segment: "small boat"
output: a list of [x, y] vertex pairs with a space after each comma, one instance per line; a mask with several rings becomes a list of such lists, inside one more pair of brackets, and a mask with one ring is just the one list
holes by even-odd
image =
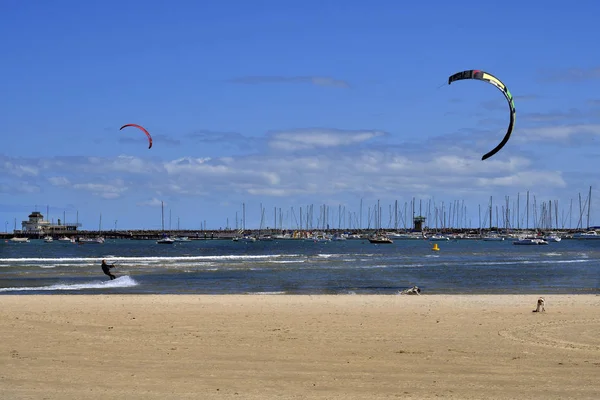
[[379, 235], [380, 236], [375, 236], [368, 239], [370, 243], [379, 244], [392, 244], [393, 242], [391, 239], [385, 236]]
[[82, 237], [78, 238], [76, 242], [79, 244], [104, 244], [105, 240], [103, 237], [91, 238], [80, 238]]
[[430, 237], [429, 238], [430, 241], [448, 241], [451, 239], [447, 236], [437, 234]]
[[563, 239], [557, 235], [552, 234], [544, 237], [542, 238], [548, 242], [559, 242]]
[[391, 239], [398, 240], [419, 240], [423, 239], [423, 235], [419, 234], [403, 233], [398, 233], [390, 232], [385, 235]]
[[53, 237], [51, 236], [45, 236], [47, 237], [43, 237], [45, 238], [43, 239], [45, 243], [50, 243], [54, 241]]
[[14, 237], [10, 239], [11, 242], [22, 243], [30, 243], [29, 238], [25, 237]]
[[183, 237], [175, 237], [173, 240], [177, 242], [190, 242], [192, 241], [188, 238], [190, 237], [185, 236]]
[[263, 241], [272, 241], [274, 240], [272, 236], [268, 235], [262, 235], [264, 236], [259, 236], [258, 240]]
[[162, 201], [161, 202], [161, 217], [163, 237], [155, 242], [158, 244], [172, 244], [176, 241], [175, 240], [171, 238], [165, 233], [164, 232], [164, 205]]
[[513, 242], [513, 245], [548, 245], [548, 243], [546, 240], [539, 238], [521, 238]]
[[287, 233], [283, 234], [279, 234], [273, 235], [273, 239], [276, 240], [289, 240], [294, 239], [291, 234]]
[[330, 242], [331, 240], [331, 238], [327, 235], [321, 234], [317, 234], [310, 237], [306, 239], [309, 241], [311, 241], [317, 243], [321, 243]]
[[65, 236], [58, 238], [58, 241], [63, 242], [73, 242], [73, 239]]
[[489, 235], [485, 235], [482, 239], [484, 241], [504, 241], [505, 239], [504, 237], [497, 234], [487, 234]]
[[167, 236], [164, 236], [164, 237], [156, 241], [158, 242], [155, 243], [160, 244], [172, 244], [176, 241], [175, 240]]
[[347, 234], [347, 239], [350, 240], [361, 240], [363, 239], [362, 235], [358, 234], [349, 234], [348, 236]]
[[347, 239], [347, 235], [343, 234], [335, 234], [331, 239], [334, 241], [346, 241]]
[[585, 240], [594, 239], [600, 239], [600, 235], [595, 231], [590, 231], [586, 232], [582, 232], [576, 233], [573, 235], [573, 239]]

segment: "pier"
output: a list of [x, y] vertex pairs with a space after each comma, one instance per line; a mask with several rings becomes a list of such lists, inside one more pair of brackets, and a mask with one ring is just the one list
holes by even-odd
[[[173, 237], [187, 237], [191, 240], [231, 240], [235, 237], [250, 236], [257, 238], [285, 233], [296, 234], [297, 238], [309, 237], [315, 232], [332, 235], [348, 234], [357, 235], [366, 238], [377, 233], [385, 232], [423, 234], [429, 235], [436, 234], [446, 235], [456, 239], [477, 239], [491, 233], [497, 233], [501, 235], [530, 235], [536, 230], [514, 229], [507, 231], [492, 229], [426, 229], [421, 232], [413, 230], [399, 230], [389, 229], [385, 230], [365, 229], [360, 230], [332, 229], [324, 230], [320, 229], [302, 230], [270, 230], [248, 229], [244, 231], [236, 230], [116, 230], [105, 231], [89, 230], [56, 232], [52, 235], [56, 240], [60, 237], [77, 238], [91, 238], [102, 237], [106, 239], [141, 240], [157, 240], [166, 235]], [[0, 233], [0, 241], [8, 240], [14, 237], [26, 237], [32, 240], [41, 239], [49, 235], [38, 232], [15, 231]], [[575, 233], [585, 231], [580, 229], [555, 229], [554, 232], [566, 239], [571, 237]]]

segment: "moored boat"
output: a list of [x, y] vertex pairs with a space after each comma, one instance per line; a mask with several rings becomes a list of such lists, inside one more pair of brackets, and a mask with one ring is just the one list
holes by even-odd
[[79, 244], [104, 244], [105, 240], [103, 237], [89, 238], [87, 238], [79, 237], [76, 242]]
[[539, 238], [521, 238], [514, 241], [513, 242], [514, 245], [548, 245], [548, 243], [546, 240]]
[[429, 239], [431, 241], [449, 241], [450, 239], [448, 236], [437, 234], [430, 236]]
[[25, 237], [14, 237], [10, 239], [11, 242], [20, 243], [30, 243], [29, 238]]
[[592, 239], [600, 239], [600, 235], [595, 231], [589, 231], [587, 232], [580, 232], [573, 234], [573, 239], [585, 240]]
[[172, 244], [176, 241], [174, 239], [170, 238], [171, 237], [165, 235], [163, 238], [157, 240], [156, 243], [159, 244]]
[[393, 242], [390, 238], [382, 235], [379, 235], [371, 237], [368, 239], [370, 243], [379, 244], [392, 244]]

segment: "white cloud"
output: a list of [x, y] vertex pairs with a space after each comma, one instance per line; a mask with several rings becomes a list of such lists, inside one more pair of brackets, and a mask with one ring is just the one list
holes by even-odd
[[[121, 155], [113, 159], [93, 158], [72, 158], [68, 171], [60, 160], [42, 160], [48, 177], [38, 182], [68, 190], [69, 186], [74, 189], [107, 199], [122, 198], [127, 193], [145, 196], [155, 201], [138, 204], [157, 205], [157, 199], [169, 196], [203, 197], [252, 195], [256, 196], [303, 197], [338, 196], [389, 193], [453, 193], [464, 192], [466, 187], [476, 191], [485, 186], [530, 185], [542, 184], [563, 187], [565, 183], [559, 173], [542, 169], [524, 157], [494, 157], [482, 163], [477, 153], [463, 151], [448, 155], [448, 149], [438, 150], [432, 146], [427, 152], [407, 151], [402, 148], [343, 149], [334, 147], [323, 153], [302, 154], [274, 153], [222, 158], [205, 158], [183, 157], [158, 162]], [[374, 135], [355, 133], [354, 140], [358, 142]], [[343, 134], [338, 134], [330, 143], [340, 143]], [[114, 180], [106, 180], [107, 170]]]
[[129, 156], [125, 155], [119, 155], [116, 159], [112, 160], [99, 160], [100, 163], [104, 164], [106, 170], [115, 171], [120, 171], [138, 174], [148, 174], [152, 173], [156, 171], [156, 167], [152, 163], [147, 160], [142, 159], [138, 157]]
[[349, 88], [350, 86], [349, 82], [325, 76], [247, 76], [229, 80], [230, 83], [245, 84], [261, 84], [284, 83], [306, 83], [315, 85], [342, 88]]
[[353, 145], [364, 142], [376, 137], [384, 136], [386, 132], [367, 130], [362, 131], [360, 130], [353, 131], [345, 130], [323, 129], [300, 129], [302, 130], [278, 131], [270, 133], [269, 146], [275, 149], [291, 151], [319, 148], [327, 148]]
[[66, 187], [70, 185], [70, 180], [63, 176], [55, 176], [53, 177], [48, 178], [48, 181], [54, 186], [62, 187]]
[[517, 172], [514, 174], [499, 177], [483, 178], [477, 178], [477, 185], [488, 187], [491, 186], [518, 187], [539, 187], [543, 186], [558, 187], [566, 187], [566, 183], [562, 177], [561, 173], [557, 171], [526, 171], [524, 172]]
[[582, 135], [595, 136], [600, 135], [600, 124], [578, 124], [576, 125], [550, 126], [545, 127], [527, 128], [520, 129], [518, 135], [514, 135], [517, 141], [528, 141], [551, 140], [562, 141], [576, 135]]
[[28, 194], [39, 193], [41, 190], [40, 186], [26, 182], [22, 182], [17, 185], [17, 186], [15, 191], [19, 193], [26, 193]]
[[155, 197], [152, 197], [154, 198], [145, 201], [139, 202], [138, 201], [137, 206], [148, 207], [157, 207], [163, 205], [163, 204], [166, 205], [166, 203], [165, 202], [160, 200]]
[[82, 183], [74, 184], [72, 188], [79, 190], [87, 191], [93, 194], [93, 195], [101, 197], [105, 199], [115, 199], [120, 197], [127, 189], [122, 180], [118, 179], [111, 183]]
[[33, 165], [24, 163], [20, 160], [10, 161], [7, 160], [0, 164], [0, 173], [5, 172], [14, 175], [18, 177], [33, 176], [37, 176], [39, 173], [39, 169]]
[[569, 187], [579, 184], [594, 184], [589, 177], [565, 177], [552, 162], [532, 162], [533, 158], [517, 156], [518, 146], [514, 146], [485, 161], [481, 161], [474, 142], [464, 138], [457, 140], [431, 140], [427, 142], [391, 146], [369, 140], [385, 136], [381, 131], [350, 131], [324, 130], [326, 135], [315, 134], [315, 130], [303, 130], [307, 135], [294, 136], [291, 131], [272, 134], [267, 139], [289, 144], [289, 148], [311, 148], [302, 152], [266, 151], [242, 156], [214, 157], [181, 157], [165, 159], [121, 155], [112, 158], [86, 157], [20, 159], [4, 157], [0, 160], [1, 165], [18, 165], [40, 171], [26, 181], [14, 174], [0, 175], [0, 187], [5, 192], [34, 192], [55, 193], [57, 198], [68, 198], [79, 207], [83, 203], [112, 199], [121, 212], [142, 213], [134, 207], [160, 207], [160, 200], [168, 200], [174, 208], [186, 202], [201, 210], [202, 218], [210, 218], [218, 212], [209, 209], [219, 203], [238, 204], [249, 201], [275, 202], [282, 206], [333, 199], [348, 202], [361, 198], [382, 199], [415, 197], [444, 199], [461, 198], [471, 201], [492, 195], [501, 196], [527, 190], [574, 192]]
[[591, 68], [570, 68], [565, 70], [542, 73], [542, 77], [544, 75], [546, 80], [558, 82], [580, 82], [597, 79], [600, 79], [600, 67], [593, 67]]

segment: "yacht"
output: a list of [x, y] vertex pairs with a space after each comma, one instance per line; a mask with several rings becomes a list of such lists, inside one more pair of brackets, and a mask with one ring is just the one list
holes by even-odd
[[424, 238], [423, 235], [420, 234], [402, 233], [391, 232], [386, 234], [387, 237], [394, 240], [420, 240]]
[[430, 236], [429, 239], [431, 241], [449, 241], [450, 239], [448, 236], [437, 234]]
[[164, 237], [156, 241], [158, 242], [155, 243], [160, 244], [172, 244], [176, 241], [175, 240], [167, 236], [164, 236]]
[[481, 239], [484, 241], [503, 241], [506, 239], [503, 237], [496, 233], [489, 233], [491, 234], [487, 234]]
[[10, 239], [11, 242], [22, 243], [30, 243], [29, 238], [25, 237], [14, 237]]
[[394, 242], [389, 237], [381, 235], [377, 235], [372, 237], [371, 237], [368, 239], [370, 243], [381, 244], [391, 244]]
[[600, 239], [600, 235], [595, 231], [590, 231], [586, 232], [580, 232], [576, 233], [573, 235], [573, 239]]
[[529, 238], [525, 237], [527, 238], [521, 238], [514, 241], [513, 240], [513, 245], [548, 245], [548, 243], [546, 240], [539, 238]]
[[545, 236], [542, 238], [548, 242], [559, 242], [563, 239], [561, 237], [555, 234], [550, 234]]
[[279, 234], [273, 235], [273, 239], [278, 240], [288, 240], [295, 239], [288, 233], [284, 233], [286, 234]]
[[91, 238], [84, 238], [80, 237], [77, 241], [78, 244], [104, 244], [105, 240], [103, 237]]

